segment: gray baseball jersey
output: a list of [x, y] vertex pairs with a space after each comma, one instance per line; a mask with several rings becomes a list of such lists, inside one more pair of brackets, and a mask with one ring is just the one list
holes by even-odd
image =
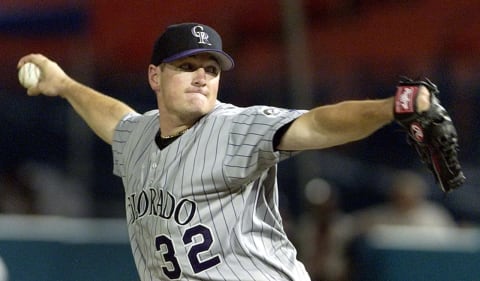
[[278, 207], [277, 164], [280, 160], [290, 157], [292, 153], [275, 151], [273, 147], [273, 138], [277, 130], [305, 112], [262, 106], [242, 108], [216, 101], [214, 110], [202, 118], [184, 134], [161, 151], [154, 140], [159, 128], [159, 110], [150, 111], [142, 115], [130, 114], [124, 117], [116, 129], [113, 143], [114, 173], [121, 177], [125, 188], [126, 214], [132, 250], [141, 280], [303, 280], [310, 280], [303, 264], [296, 259], [296, 250], [285, 234]]

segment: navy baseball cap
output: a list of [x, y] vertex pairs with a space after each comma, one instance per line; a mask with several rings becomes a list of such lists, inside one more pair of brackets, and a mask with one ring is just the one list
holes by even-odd
[[151, 59], [151, 64], [157, 65], [174, 61], [178, 59], [201, 53], [209, 53], [217, 60], [222, 70], [226, 71], [232, 69], [234, 66], [234, 61], [229, 55], [222, 50], [222, 41], [220, 35], [212, 28], [206, 25], [195, 23], [182, 23], [180, 24], [170, 25], [160, 36], [155, 43]]

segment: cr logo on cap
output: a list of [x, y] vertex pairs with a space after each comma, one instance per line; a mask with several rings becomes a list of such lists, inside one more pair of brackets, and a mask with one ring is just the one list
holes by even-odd
[[194, 26], [191, 30], [193, 36], [199, 38], [199, 42], [197, 43], [201, 44], [212, 45], [208, 40], [209, 36], [206, 32], [202, 31], [204, 30], [203, 26], [197, 25], [198, 26]]

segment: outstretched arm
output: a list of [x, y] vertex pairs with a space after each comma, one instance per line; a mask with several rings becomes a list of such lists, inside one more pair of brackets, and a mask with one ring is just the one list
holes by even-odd
[[[385, 99], [356, 101], [347, 101], [336, 104], [318, 107], [313, 109], [296, 119], [282, 137], [277, 149], [282, 150], [298, 150], [317, 149], [331, 147], [362, 139], [370, 135], [382, 127], [390, 123], [394, 118], [393, 112], [394, 104], [394, 97]], [[427, 110], [429, 106], [429, 91], [424, 87], [422, 87], [417, 101], [418, 110], [421, 111]]]
[[98, 92], [76, 81], [68, 76], [57, 64], [41, 54], [31, 54], [21, 58], [18, 63], [17, 67], [19, 68], [23, 65], [28, 62], [34, 63], [40, 68], [41, 72], [40, 80], [37, 86], [27, 89], [27, 95], [34, 96], [41, 94], [48, 96], [59, 96], [65, 98], [95, 133], [103, 140], [109, 144], [112, 144], [113, 135], [115, 128], [122, 117], [129, 112], [134, 112], [134, 110], [122, 102]]

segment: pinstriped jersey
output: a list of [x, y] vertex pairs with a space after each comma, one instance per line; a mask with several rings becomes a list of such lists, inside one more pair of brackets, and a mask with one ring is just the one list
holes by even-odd
[[159, 130], [159, 114], [157, 109], [143, 114], [129, 114], [122, 119], [116, 129], [112, 146], [114, 162], [114, 173], [122, 178], [125, 191], [126, 216], [132, 250], [141, 281], [159, 280], [310, 280], [302, 263], [296, 259], [296, 250], [284, 232], [278, 207], [277, 162], [291, 156], [290, 152], [275, 151], [273, 145], [274, 136], [278, 129], [294, 120], [305, 112], [264, 106], [239, 107], [217, 101], [214, 110], [202, 118], [192, 127], [165, 148], [160, 149], [155, 142], [155, 137]]

